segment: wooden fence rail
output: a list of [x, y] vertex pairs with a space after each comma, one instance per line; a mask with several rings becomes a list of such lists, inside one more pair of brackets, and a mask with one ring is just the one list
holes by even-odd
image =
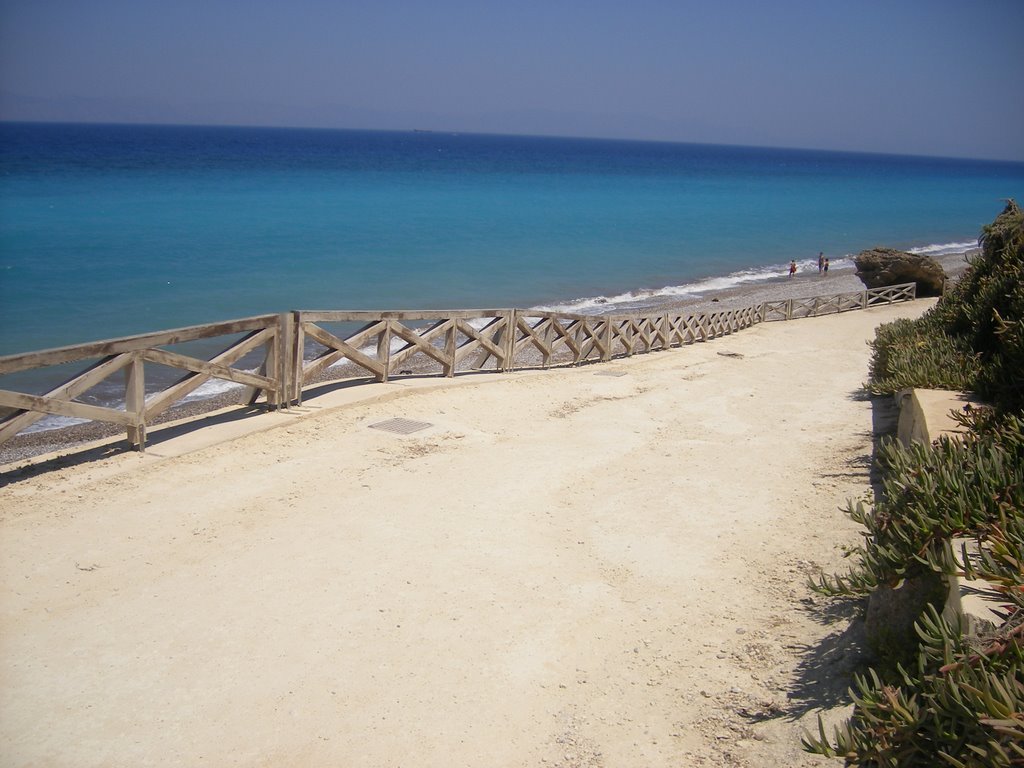
[[[270, 409], [302, 403], [303, 389], [319, 379], [327, 368], [345, 363], [383, 383], [417, 357], [450, 378], [459, 370], [491, 370], [506, 372], [525, 367], [598, 362], [706, 341], [768, 321], [796, 319], [915, 299], [914, 283], [850, 293], [766, 302], [746, 308], [695, 315], [678, 313], [589, 315], [516, 309], [411, 311], [294, 311], [0, 357], [0, 376], [72, 363], [86, 366], [58, 386], [39, 396], [0, 388], [0, 445], [45, 416], [54, 415], [102, 421], [124, 427], [131, 445], [144, 449], [148, 424], [213, 377], [244, 386], [244, 400], [253, 405], [261, 395]], [[91, 389], [123, 371], [123, 408], [103, 406], [80, 401]], [[230, 336], [224, 349], [205, 360], [165, 347]], [[146, 392], [146, 363], [179, 369], [182, 378], [158, 391]], [[344, 337], [327, 327], [340, 324], [359, 327]], [[238, 368], [241, 359], [256, 357], [255, 368]]]

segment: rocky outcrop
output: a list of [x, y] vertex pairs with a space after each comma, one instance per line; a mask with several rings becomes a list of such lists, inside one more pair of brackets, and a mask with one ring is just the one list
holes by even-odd
[[905, 252], [887, 248], [873, 248], [861, 252], [854, 259], [857, 275], [868, 288], [876, 288], [905, 283], [913, 282], [917, 284], [916, 295], [920, 297], [929, 296], [938, 296], [942, 294], [946, 276], [944, 269], [936, 260], [929, 256]]

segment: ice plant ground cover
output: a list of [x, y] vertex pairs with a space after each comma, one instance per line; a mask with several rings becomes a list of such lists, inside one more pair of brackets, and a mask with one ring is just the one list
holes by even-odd
[[[981, 234], [982, 253], [972, 263], [958, 284], [918, 321], [899, 321], [880, 328], [875, 340], [869, 388], [877, 395], [912, 386], [969, 389], [991, 406], [958, 415], [965, 432], [961, 439], [941, 438], [929, 446], [884, 445], [879, 453], [884, 490], [873, 503], [850, 502], [847, 513], [866, 528], [865, 542], [852, 553], [854, 564], [848, 573], [823, 578], [814, 586], [823, 593], [838, 596], [862, 596], [909, 581], [954, 575], [987, 581], [1000, 596], [1001, 623], [968, 632], [964, 621], [942, 617], [932, 604], [917, 619], [917, 647], [882, 649], [877, 668], [855, 678], [852, 692], [854, 715], [830, 736], [824, 727], [804, 741], [809, 752], [844, 758], [849, 765], [894, 766], [1008, 766], [1024, 764], [1024, 411], [1024, 212], [1011, 200], [1002, 213]], [[972, 542], [975, 555], [953, 540]]]

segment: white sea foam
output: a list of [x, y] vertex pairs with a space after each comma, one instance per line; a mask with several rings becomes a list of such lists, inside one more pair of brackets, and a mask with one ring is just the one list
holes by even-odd
[[[701, 299], [708, 293], [732, 289], [744, 285], [767, 282], [788, 274], [788, 262], [768, 265], [763, 267], [737, 271], [724, 276], [713, 276], [691, 282], [654, 289], [637, 290], [609, 296], [582, 297], [561, 303], [532, 307], [539, 312], [568, 312], [584, 314], [599, 314], [607, 312], [611, 309], [624, 310], [643, 307], [660, 300], [683, 299]], [[962, 241], [920, 246], [907, 249], [912, 253], [940, 256], [960, 254], [978, 247], [976, 241]], [[851, 253], [838, 257], [830, 257], [830, 272], [850, 271], [855, 268]], [[797, 259], [798, 275], [817, 271], [817, 258]]]
[[978, 241], [968, 241], [964, 242], [956, 242], [941, 244], [934, 244], [907, 249], [910, 253], [930, 255], [934, 256], [958, 254], [963, 253], [978, 248]]
[[[184, 398], [181, 402], [191, 402], [209, 399], [218, 395], [243, 388], [245, 385], [221, 379], [210, 379]], [[257, 369], [252, 369], [246, 372], [252, 373], [256, 373]]]
[[35, 423], [22, 430], [20, 434], [29, 434], [54, 430], [89, 422], [85, 419], [68, 417], [51, 415], [47, 415]]
[[[749, 284], [763, 283], [787, 275], [789, 262], [757, 268], [737, 271], [724, 276], [712, 276], [692, 282], [658, 288], [633, 291], [611, 296], [584, 297], [564, 303], [532, 307], [539, 312], [569, 312], [585, 314], [599, 314], [614, 308], [618, 310], [646, 306], [659, 300], [682, 299], [700, 299], [707, 293], [726, 290]], [[852, 263], [846, 256], [830, 260], [830, 270], [839, 271], [853, 269]], [[817, 259], [803, 259], [797, 261], [798, 272], [816, 271]]]

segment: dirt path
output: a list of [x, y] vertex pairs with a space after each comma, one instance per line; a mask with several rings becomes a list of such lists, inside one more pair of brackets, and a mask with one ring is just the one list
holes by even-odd
[[[867, 341], [877, 323], [922, 312], [926, 302], [767, 325], [706, 344], [571, 370], [468, 377], [451, 386], [380, 385], [387, 397], [330, 410], [316, 400], [274, 429], [175, 454], [170, 445], [13, 480], [1, 490], [0, 733], [4, 766], [654, 766], [830, 764], [801, 753], [798, 737], [820, 708], [838, 702], [853, 663], [842, 616], [830, 624], [804, 584], [809, 573], [839, 567], [842, 547], [858, 535], [837, 507], [867, 491], [872, 406], [856, 393], [867, 371]], [[393, 416], [432, 424], [407, 436], [367, 427]]]

